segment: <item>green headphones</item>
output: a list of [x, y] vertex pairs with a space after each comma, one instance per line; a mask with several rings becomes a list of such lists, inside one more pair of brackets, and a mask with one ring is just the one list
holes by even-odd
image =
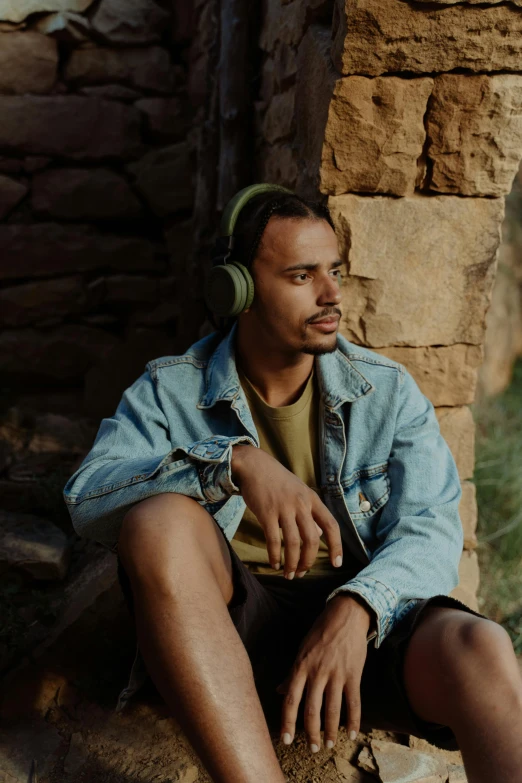
[[265, 183], [260, 183], [248, 186], [239, 191], [228, 203], [223, 213], [220, 226], [221, 236], [217, 239], [212, 251], [212, 267], [209, 271], [205, 283], [204, 296], [208, 308], [216, 315], [222, 317], [233, 317], [238, 315], [251, 305], [254, 297], [254, 282], [248, 269], [238, 261], [228, 261], [234, 246], [234, 238], [233, 233], [238, 216], [242, 208], [252, 197], [264, 192], [271, 191], [293, 194], [294, 192], [282, 186]]

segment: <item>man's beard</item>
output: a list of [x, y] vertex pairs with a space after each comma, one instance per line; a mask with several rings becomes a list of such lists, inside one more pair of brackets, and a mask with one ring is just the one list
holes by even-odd
[[301, 352], [307, 354], [319, 356], [324, 354], [331, 353], [337, 350], [337, 338], [334, 343], [327, 347], [323, 346], [316, 345], [306, 342], [301, 349]]

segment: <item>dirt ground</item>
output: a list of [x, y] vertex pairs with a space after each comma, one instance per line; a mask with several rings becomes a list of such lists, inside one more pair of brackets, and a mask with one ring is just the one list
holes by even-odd
[[[0, 708], [0, 783], [114, 783], [175, 783], [212, 783], [182, 732], [153, 688], [144, 688], [122, 713], [116, 714], [114, 709], [120, 689], [125, 685], [134, 650], [134, 631], [121, 597], [119, 586], [115, 586], [105, 593], [36, 661], [14, 673], [4, 686]], [[304, 735], [298, 734], [291, 747], [285, 747], [274, 735], [274, 746], [287, 780], [292, 783], [374, 783], [376, 778], [355, 767], [356, 757], [373, 735], [363, 735], [355, 742], [350, 742], [342, 728], [334, 751], [323, 749], [317, 754], [310, 754]], [[374, 731], [373, 736], [404, 743], [409, 739]], [[33, 761], [37, 761], [37, 776], [31, 776]]]

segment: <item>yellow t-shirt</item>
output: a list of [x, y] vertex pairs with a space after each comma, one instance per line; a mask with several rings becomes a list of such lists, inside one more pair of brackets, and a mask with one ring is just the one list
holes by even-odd
[[[306, 386], [299, 399], [290, 405], [278, 407], [269, 406], [238, 367], [239, 379], [246, 396], [259, 437], [260, 448], [272, 456], [320, 495], [319, 488], [319, 442], [318, 435], [319, 391], [313, 368]], [[254, 514], [247, 508], [231, 543], [235, 552], [253, 573], [274, 575], [283, 577], [283, 567], [278, 572], [270, 566], [264, 532]], [[327, 543], [322, 535], [315, 563], [303, 578], [329, 574], [339, 574], [339, 570], [331, 565]], [[284, 564], [284, 546], [281, 528], [281, 563]]]

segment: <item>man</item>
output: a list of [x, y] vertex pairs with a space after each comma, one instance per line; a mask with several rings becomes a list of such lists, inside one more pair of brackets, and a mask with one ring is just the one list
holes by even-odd
[[522, 780], [522, 684], [511, 642], [503, 628], [447, 596], [456, 583], [463, 536], [457, 510], [461, 492], [454, 462], [441, 436], [432, 407], [403, 367], [368, 350], [353, 345], [338, 334], [341, 297], [337, 240], [327, 208], [266, 187], [251, 190], [235, 221], [233, 255], [253, 278], [253, 290], [227, 334], [212, 333], [179, 356], [157, 358], [124, 394], [115, 416], [103, 420], [93, 448], [64, 490], [76, 531], [118, 551], [123, 586], [135, 617], [139, 647], [148, 672], [216, 782], [284, 781], [266, 723], [275, 705], [281, 711], [280, 739], [288, 744], [302, 722], [312, 751], [335, 744], [341, 722], [353, 739], [363, 725], [413, 733], [445, 747], [461, 749], [469, 782], [513, 783]]

